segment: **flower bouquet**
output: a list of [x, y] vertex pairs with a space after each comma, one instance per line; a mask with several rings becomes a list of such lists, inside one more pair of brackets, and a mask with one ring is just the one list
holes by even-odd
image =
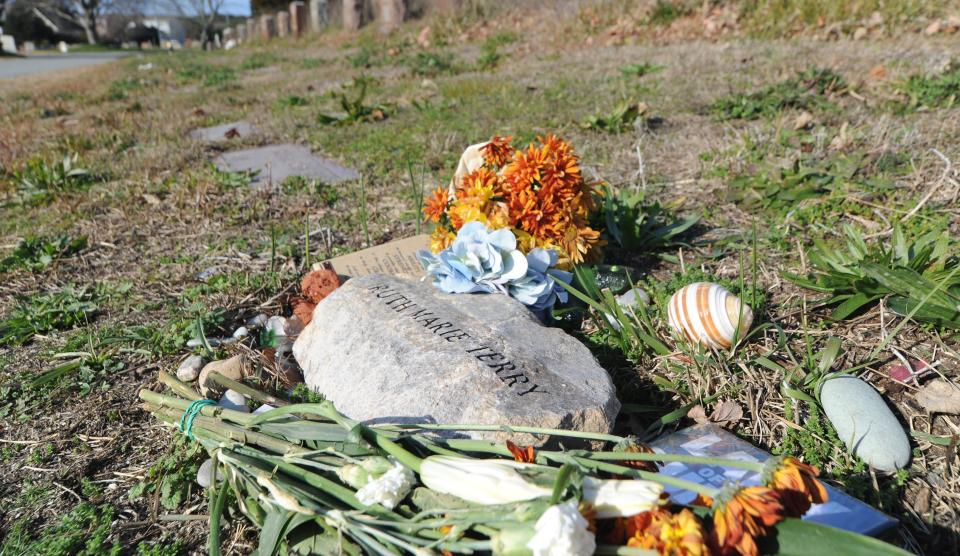
[[[341, 415], [330, 402], [291, 404], [219, 375], [211, 376], [218, 384], [270, 405], [250, 414], [215, 406], [168, 373], [159, 377], [177, 396], [142, 390], [139, 395], [148, 412], [206, 448], [212, 458], [209, 553], [220, 554], [220, 524], [224, 514], [246, 518], [260, 530], [257, 554], [459, 554], [490, 553], [502, 555], [676, 554], [680, 555], [739, 554], [907, 554], [881, 541], [796, 519], [827, 496], [815, 469], [792, 458], [774, 458], [764, 463], [653, 453], [634, 440], [606, 434], [519, 427], [427, 424], [364, 424]], [[659, 473], [656, 462], [706, 463], [763, 472], [763, 485], [743, 487], [733, 483], [717, 489]], [[571, 439], [605, 445], [606, 450], [539, 449], [450, 436], [453, 432], [470, 430], [507, 431], [547, 436], [557, 445]], [[665, 486], [699, 492], [692, 506], [671, 504]]]
[[579, 159], [570, 144], [553, 135], [548, 135], [522, 149], [511, 147], [511, 137], [493, 137], [490, 141], [469, 147], [462, 156], [450, 187], [438, 187], [425, 205], [424, 216], [436, 224], [431, 239], [430, 251], [421, 251], [419, 258], [436, 286], [449, 293], [499, 292], [511, 296], [538, 312], [548, 310], [557, 300], [566, 301], [566, 292], [556, 281], [569, 283], [572, 275], [568, 271], [575, 265], [599, 260], [603, 243], [598, 231], [590, 227], [590, 219], [598, 207], [596, 184], [584, 180]]

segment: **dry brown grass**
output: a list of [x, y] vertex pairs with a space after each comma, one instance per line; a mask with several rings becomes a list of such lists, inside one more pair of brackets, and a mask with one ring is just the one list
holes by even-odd
[[[79, 338], [93, 341], [142, 325], [159, 328], [191, 318], [191, 303], [229, 311], [224, 330], [261, 310], [271, 314], [289, 311], [282, 293], [302, 267], [303, 222], [333, 230], [333, 245], [314, 244], [314, 258], [363, 246], [355, 186], [341, 186], [332, 205], [310, 192], [271, 193], [224, 186], [205, 162], [221, 147], [203, 147], [184, 138], [190, 129], [246, 117], [262, 132], [236, 145], [301, 142], [367, 173], [372, 240], [379, 242], [412, 234], [405, 156], [420, 153], [430, 184], [445, 182], [462, 147], [494, 133], [529, 134], [554, 130], [574, 142], [584, 159], [612, 183], [641, 190], [683, 214], [704, 214], [702, 239], [715, 241], [759, 227], [764, 237], [756, 279], [768, 295], [763, 321], [776, 323], [792, 334], [791, 345], [798, 350], [804, 329], [818, 343], [828, 334], [843, 338], [845, 365], [863, 360], [891, 331], [897, 319], [879, 307], [840, 324], [819, 324], [824, 313], [810, 308], [813, 296], [781, 278], [781, 270], [801, 270], [797, 247], [816, 235], [835, 236], [835, 232], [786, 222], [781, 215], [748, 210], [725, 199], [729, 179], [715, 173], [717, 166], [737, 170], [749, 165], [748, 138], [765, 145], [792, 128], [795, 111], [774, 120], [720, 123], [709, 114], [709, 104], [721, 96], [781, 80], [812, 63], [842, 73], [855, 91], [816, 115], [822, 137], [813, 148], [824, 154], [845, 123], [860, 150], [906, 152], [911, 168], [897, 180], [896, 203], [869, 208], [871, 214], [839, 215], [844, 223], [875, 222], [878, 231], [909, 210], [944, 170], [933, 148], [960, 165], [960, 122], [956, 108], [899, 114], [885, 108], [901, 78], [960, 56], [956, 41], [909, 37], [866, 42], [689, 40], [664, 35], [664, 45], [611, 46], [599, 22], [591, 45], [543, 41], [525, 11], [496, 22], [437, 22], [436, 37], [449, 36], [454, 43], [441, 49], [455, 54], [465, 71], [428, 78], [412, 77], [402, 57], [418, 50], [409, 40], [421, 30], [414, 24], [387, 41], [401, 52], [392, 56], [378, 39], [361, 41], [375, 51], [376, 65], [359, 70], [344, 59], [358, 52], [347, 35], [323, 36], [302, 44], [286, 41], [206, 56], [153, 56], [154, 71], [139, 72], [133, 59], [56, 79], [43, 77], [0, 83], [0, 165], [15, 170], [33, 156], [53, 158], [75, 150], [90, 169], [106, 177], [84, 192], [67, 192], [40, 206], [24, 206], [14, 200], [10, 173], [0, 188], [8, 203], [0, 209], [0, 257], [26, 234], [87, 235], [89, 248], [36, 274], [20, 270], [4, 274], [0, 290], [0, 316], [9, 313], [17, 295], [29, 295], [67, 284], [134, 284], [129, 295], [103, 302], [100, 314], [84, 329], [52, 332], [22, 347], [0, 346], [0, 384], [15, 384], [52, 366], [51, 357]], [[137, 406], [136, 390], [155, 386], [155, 371], [174, 367], [185, 348], [161, 352], [117, 351], [123, 370], [102, 380], [110, 388], [81, 396], [68, 388], [33, 406], [22, 423], [9, 414], [0, 425], [4, 467], [0, 480], [0, 528], [7, 532], [17, 521], [42, 529], [76, 504], [82, 477], [96, 482], [104, 491], [91, 500], [117, 508], [113, 535], [130, 551], [142, 540], [183, 539], [186, 550], [202, 552], [205, 522], [166, 522], [157, 496], [130, 501], [126, 494], [164, 452], [171, 432], [151, 422]], [[932, 554], [958, 550], [957, 449], [914, 441], [917, 456], [901, 487], [895, 479], [851, 472], [853, 461], [826, 439], [818, 439], [832, 459], [825, 471], [876, 486], [872, 498], [905, 522], [894, 540], [911, 549]], [[666, 361], [651, 358], [636, 366], [617, 363], [634, 374], [637, 388], [671, 408], [719, 392], [745, 409], [737, 432], [766, 449], [780, 445], [787, 430], [802, 425], [785, 418], [778, 374], [734, 361], [678, 374]], [[329, 103], [321, 97], [362, 73], [379, 79], [373, 99], [394, 104], [387, 121], [346, 128], [321, 127], [313, 119]], [[887, 395], [908, 428], [940, 436], [958, 435], [956, 416], [927, 416], [912, 399], [912, 388], [891, 381], [883, 371], [895, 357], [887, 349], [865, 377]], [[580, 128], [581, 120], [626, 98], [645, 101], [666, 123], [657, 130], [605, 135]], [[956, 340], [910, 324], [889, 345], [904, 354], [940, 362], [939, 371], [955, 380], [960, 374]], [[271, 228], [280, 236], [280, 283], [201, 292], [195, 274], [210, 267], [255, 278], [269, 272]], [[722, 279], [739, 275], [739, 251], [751, 247], [742, 239], [715, 252], [712, 244], [683, 252], [685, 268], [701, 268]], [[236, 70], [236, 79], [212, 87], [178, 73], [192, 63], [236, 67], [259, 51], [278, 57], [260, 69]], [[493, 73], [475, 72], [468, 66], [479, 53], [474, 40], [506, 30], [522, 33], [525, 39], [503, 48], [505, 59]], [[950, 235], [960, 238], [960, 216], [947, 185], [924, 206], [923, 220], [946, 220]], [[680, 267], [644, 256], [632, 258], [648, 276], [668, 280]], [[238, 520], [225, 547], [238, 554], [250, 551], [255, 533]], [[662, 72], [636, 80], [622, 79], [617, 68], [637, 61], [663, 65]], [[658, 374], [685, 385], [677, 394], [656, 392], [649, 379]], [[28, 503], [17, 498], [28, 482], [49, 489], [42, 501]], [[768, 331], [745, 351], [750, 354], [771, 352], [777, 339]], [[143, 82], [124, 97], [111, 97], [113, 83], [126, 79]], [[195, 490], [179, 511], [202, 515], [205, 501]], [[308, 107], [280, 109], [276, 103], [291, 94], [311, 98]], [[34, 465], [30, 456], [49, 443], [55, 454]], [[39, 119], [40, 111], [55, 105], [67, 114]], [[888, 71], [882, 80], [870, 77], [877, 65]], [[637, 147], [646, 163], [638, 176]], [[432, 103], [420, 113], [412, 101]]]

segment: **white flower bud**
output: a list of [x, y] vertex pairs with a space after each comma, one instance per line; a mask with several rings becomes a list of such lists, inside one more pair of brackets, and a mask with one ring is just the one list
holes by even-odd
[[588, 529], [588, 523], [579, 512], [577, 500], [571, 500], [548, 508], [536, 523], [534, 535], [526, 545], [532, 552], [534, 556], [588, 556], [593, 554], [596, 548], [595, 536]]
[[336, 471], [339, 479], [355, 489], [359, 489], [365, 486], [370, 480], [368, 472], [361, 466], [353, 464], [346, 464]]

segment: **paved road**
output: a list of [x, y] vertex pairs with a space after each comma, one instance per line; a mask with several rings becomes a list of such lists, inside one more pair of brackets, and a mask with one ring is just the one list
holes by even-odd
[[6, 79], [37, 74], [61, 72], [82, 67], [106, 63], [128, 55], [128, 53], [106, 52], [102, 53], [90, 53], [37, 55], [17, 58], [7, 57], [0, 57], [0, 79]]

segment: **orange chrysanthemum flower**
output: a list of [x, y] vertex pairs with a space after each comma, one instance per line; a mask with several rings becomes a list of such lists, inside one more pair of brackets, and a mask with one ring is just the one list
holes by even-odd
[[453, 232], [441, 226], [437, 226], [431, 235], [430, 242], [430, 249], [432, 253], [436, 254], [450, 246], [456, 238], [456, 234]]
[[778, 492], [787, 517], [801, 517], [810, 509], [811, 505], [824, 503], [829, 499], [825, 487], [816, 479], [820, 472], [814, 467], [803, 463], [792, 457], [771, 460], [771, 471], [765, 484]]
[[485, 163], [494, 168], [499, 168], [506, 164], [513, 155], [515, 150], [511, 145], [512, 137], [508, 137], [494, 136], [481, 150], [483, 154]]
[[535, 452], [533, 446], [526, 446], [522, 448], [518, 446], [508, 439], [506, 442], [507, 449], [511, 452], [516, 462], [527, 463], [535, 463]]
[[423, 211], [426, 220], [435, 222], [439, 222], [446, 211], [450, 200], [448, 190], [442, 187], [438, 187], [427, 201]]
[[483, 199], [484, 203], [500, 193], [500, 189], [498, 177], [494, 172], [486, 168], [482, 167], [465, 175], [457, 186], [456, 191], [456, 196], [458, 199], [473, 198]]
[[585, 261], [590, 254], [596, 252], [595, 248], [605, 243], [600, 240], [600, 233], [586, 226], [580, 227], [572, 225], [567, 228], [561, 241], [561, 245], [573, 264], [579, 264]]
[[663, 510], [655, 510], [638, 515], [634, 522], [639, 526], [637, 530], [626, 544], [631, 547], [657, 550], [659, 554], [673, 556], [705, 556], [709, 554], [709, 549], [706, 543], [704, 531], [697, 517], [686, 508], [675, 515]]
[[745, 556], [758, 556], [758, 549], [756, 539], [766, 534], [768, 529], [784, 518], [784, 509], [776, 491], [765, 487], [754, 486], [741, 488], [730, 494], [723, 492], [715, 503], [713, 520], [714, 526], [711, 537], [714, 552], [722, 556], [737, 554]]

